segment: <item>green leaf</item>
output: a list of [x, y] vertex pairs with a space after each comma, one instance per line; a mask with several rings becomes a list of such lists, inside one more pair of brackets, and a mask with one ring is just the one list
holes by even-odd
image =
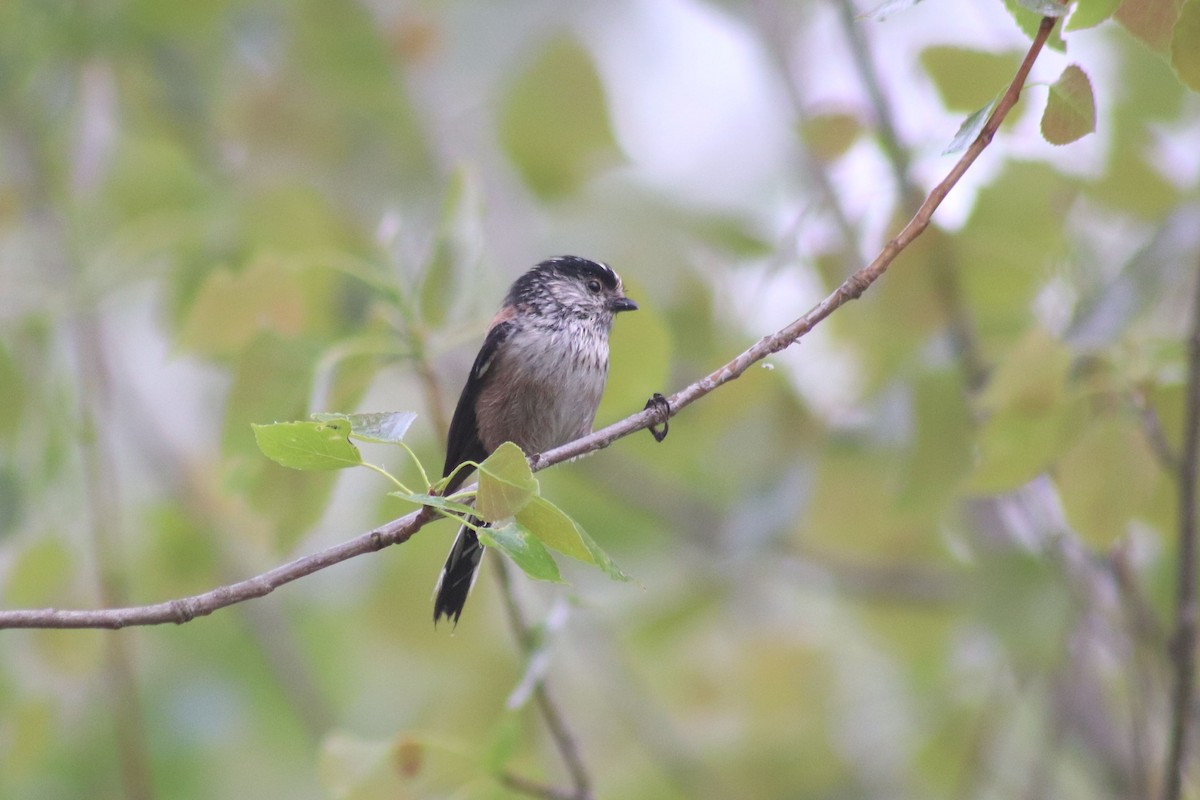
[[1181, 82], [1195, 92], [1200, 92], [1200, 0], [1189, 0], [1183, 6], [1174, 27], [1170, 47], [1171, 63]]
[[589, 563], [595, 563], [594, 558], [579, 534], [579, 530], [575, 522], [559, 508], [543, 497], [534, 497], [516, 515], [516, 520], [547, 546], [573, 558]]
[[1002, 95], [998, 94], [992, 101], [966, 118], [951, 141], [941, 155], [951, 155], [965, 150], [976, 138], [984, 127], [992, 112], [998, 103]]
[[479, 533], [480, 541], [487, 546], [501, 550], [531, 578], [548, 582], [563, 583], [558, 568], [551, 555], [537, 538], [517, 522], [511, 522], [501, 527], [480, 529]]
[[1073, 142], [1095, 131], [1096, 123], [1095, 103], [1090, 82], [1086, 73], [1076, 65], [1069, 65], [1058, 80], [1051, 85], [1048, 99], [1041, 123], [1042, 136], [1051, 144], [1062, 145]]
[[476, 513], [473, 508], [466, 504], [435, 495], [416, 493], [411, 494], [397, 491], [387, 493], [390, 495], [409, 502], [444, 510], [466, 517], [472, 516]]
[[310, 418], [319, 422], [346, 421], [350, 426], [350, 435], [361, 440], [380, 443], [396, 443], [402, 441], [407, 431], [418, 415], [414, 412], [405, 411], [403, 412], [388, 412], [353, 414], [325, 413], [313, 413]]
[[[947, 46], [933, 46], [922, 50], [920, 57], [921, 64], [932, 79], [945, 107], [957, 111], [969, 111], [977, 108], [981, 101], [986, 101], [997, 87], [1004, 87], [1011, 81], [1021, 60], [1021, 53], [1014, 51], [1002, 53], [991, 53], [973, 49]], [[991, 104], [995, 105], [996, 99], [992, 97]]]
[[566, 555], [597, 567], [614, 580], [626, 581], [630, 578], [619, 569], [615, 563], [577, 522], [546, 498], [537, 496], [516, 514], [517, 521], [546, 545]]
[[360, 452], [348, 439], [350, 427], [346, 420], [332, 420], [324, 422], [291, 422], [260, 425], [252, 425], [256, 442], [261, 450], [267, 457], [285, 467], [300, 470], [329, 471], [362, 464]]
[[482, 519], [493, 522], [515, 516], [538, 492], [538, 483], [532, 474], [525, 455], [518, 446], [506, 441], [479, 465], [479, 487], [476, 500], [476, 514]]
[[587, 52], [573, 40], [558, 40], [547, 46], [540, 56], [514, 83], [503, 107], [499, 133], [502, 146], [528, 185], [543, 198], [560, 197], [575, 191], [598, 170], [618, 162], [620, 154], [613, 134], [603, 87]]
[[1110, 18], [1121, 4], [1121, 0], [1076, 0], [1071, 15], [1065, 27], [1065, 31], [1075, 31], [1093, 27]]

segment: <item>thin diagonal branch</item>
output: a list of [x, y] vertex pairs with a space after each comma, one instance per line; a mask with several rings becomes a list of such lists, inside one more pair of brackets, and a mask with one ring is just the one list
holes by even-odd
[[[872, 58], [866, 35], [850, 0], [836, 0], [841, 25], [860, 79], [871, 101], [876, 116], [878, 140], [887, 160], [897, 187], [902, 211], [908, 214], [921, 203], [922, 193], [911, 175], [909, 152], [901, 143], [894, 112], [883, 89], [881, 78]], [[933, 274], [935, 292], [946, 319], [948, 337], [969, 389], [975, 391], [981, 388], [986, 378], [987, 370], [977, 344], [977, 338], [964, 302], [957, 269], [947, 248], [937, 248], [930, 253], [929, 268]]]
[[[792, 345], [844, 304], [859, 297], [886, 272], [899, 254], [927, 228], [936, 209], [990, 143], [1000, 125], [1016, 103], [1030, 72], [1057, 19], [1044, 17], [1035, 38], [1010, 85], [979, 134], [941, 182], [929, 194], [915, 215], [869, 264], [858, 270], [809, 312], [782, 329], [762, 339], [723, 366], [668, 398], [669, 408], [655, 407], [638, 412], [601, 430], [533, 458], [530, 465], [535, 471], [605, 448], [617, 440], [678, 414], [682, 409], [745, 373], [753, 364]], [[0, 611], [0, 628], [107, 628], [184, 622], [234, 604], [265, 595], [286, 584], [343, 561], [406, 541], [436, 516], [427, 507], [397, 519], [353, 539], [280, 566], [252, 578], [196, 595], [147, 606], [96, 610], [37, 609]]]
[[1170, 743], [1164, 779], [1164, 800], [1178, 800], [1181, 794], [1194, 714], [1193, 701], [1195, 676], [1198, 604], [1197, 597], [1197, 541], [1200, 468], [1200, 274], [1197, 274], [1192, 326], [1188, 342], [1188, 365], [1183, 442], [1178, 465], [1179, 497], [1179, 532], [1176, 625], [1170, 648], [1175, 669]]

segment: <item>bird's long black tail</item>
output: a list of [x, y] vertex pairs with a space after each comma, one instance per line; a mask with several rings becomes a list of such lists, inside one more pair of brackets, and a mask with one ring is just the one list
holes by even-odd
[[[435, 626], [443, 615], [451, 619], [456, 626], [477, 575], [484, 549], [475, 531], [464, 525], [459, 531], [444, 566], [435, 589], [434, 620]], [[479, 520], [471, 520], [477, 524]]]

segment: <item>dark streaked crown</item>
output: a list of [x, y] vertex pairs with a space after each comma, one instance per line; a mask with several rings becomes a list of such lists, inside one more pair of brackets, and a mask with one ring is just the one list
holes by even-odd
[[599, 279], [608, 290], [615, 290], [622, 284], [618, 275], [606, 264], [576, 256], [567, 255], [548, 259], [537, 265], [534, 269], [543, 273], [554, 272], [565, 277], [574, 278], [582, 280], [593, 278]]
[[621, 295], [622, 285], [620, 277], [606, 264], [577, 256], [565, 255], [544, 260], [516, 280], [509, 291], [508, 303], [528, 302], [545, 294], [547, 282], [556, 279], [564, 279], [582, 283], [592, 280], [600, 281], [607, 293]]

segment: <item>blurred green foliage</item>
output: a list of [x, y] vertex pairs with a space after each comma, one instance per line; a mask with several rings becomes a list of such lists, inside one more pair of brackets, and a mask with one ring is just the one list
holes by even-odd
[[[547, 525], [567, 553], [629, 573], [629, 583], [561, 558], [562, 586], [515, 579], [545, 662], [524, 663], [488, 563], [460, 626], [434, 630], [429, 596], [455, 527], [440, 521], [405, 543], [180, 627], [101, 632], [0, 631], [0, 798], [515, 798], [496, 777], [503, 771], [562, 785], [566, 779], [540, 716], [514, 689], [544, 665], [601, 798], [1153, 797], [1161, 766], [1177, 496], [1171, 457], [1180, 450], [1186, 331], [1200, 257], [1196, 84], [1196, 2], [1083, 0], [1066, 21], [1066, 44], [1095, 96], [1095, 134], [1059, 148], [1040, 140], [1036, 121], [1067, 61], [1044, 53], [1014, 115], [929, 230], [868, 293], [800, 342], [685, 410], [662, 445], [644, 433], [536, 476], [541, 492], [505, 536]], [[539, 258], [570, 251], [612, 262], [642, 309], [617, 321], [601, 425], [701, 377], [812, 306], [912, 213], [883, 154], [904, 151], [922, 188], [950, 169], [938, 156], [963, 116], [1001, 92], [1028, 41], [1002, 7], [976, 10], [988, 31], [964, 31], [936, 0], [861, 25], [901, 134], [884, 126], [823, 3], [408, 3], [11, 0], [0, 5], [0, 598], [5, 608], [151, 603], [209, 590], [366, 531], [409, 510], [375, 474], [290, 471], [259, 453], [251, 426], [330, 412], [417, 411], [407, 440], [430, 471], [441, 463], [446, 421], [482, 333], [509, 282]], [[366, 442], [361, 455], [424, 491], [409, 458]], [[1029, 31], [1037, 18], [1013, 1], [1012, 16]]]

